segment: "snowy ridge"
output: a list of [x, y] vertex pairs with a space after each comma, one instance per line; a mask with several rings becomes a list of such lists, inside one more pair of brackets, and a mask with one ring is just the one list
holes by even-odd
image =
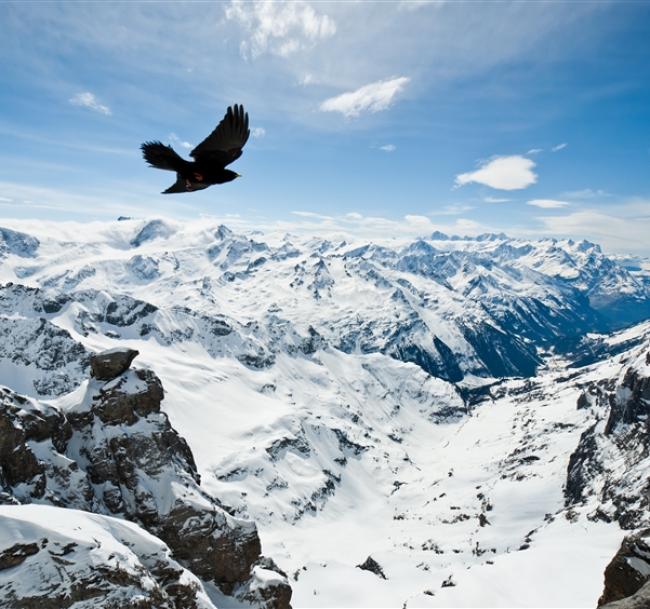
[[568, 348], [588, 332], [602, 332], [650, 317], [650, 281], [643, 271], [630, 271], [589, 242], [513, 240], [503, 235], [483, 235], [473, 239], [433, 235], [431, 239], [369, 243], [272, 234], [265, 238], [238, 234], [221, 225], [131, 220], [104, 225], [53, 224], [30, 226], [40, 247], [27, 266], [23, 257], [10, 255], [1, 266], [0, 278], [43, 289], [38, 295], [26, 296], [19, 285], [4, 287], [0, 300], [3, 316], [41, 317], [73, 333], [128, 339], [150, 336], [165, 344], [195, 342], [216, 357], [236, 354], [255, 367], [270, 365], [277, 353], [297, 350], [315, 337], [344, 352], [384, 353], [399, 360], [413, 362], [428, 373], [455, 382], [474, 384], [474, 377], [530, 376], [538, 369], [543, 351]]

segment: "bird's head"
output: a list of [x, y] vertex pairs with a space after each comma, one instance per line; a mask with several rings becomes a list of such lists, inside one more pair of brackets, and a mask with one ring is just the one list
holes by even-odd
[[226, 169], [225, 171], [224, 169], [226, 181], [231, 181], [236, 179], [237, 178], [242, 177], [241, 175], [233, 171]]

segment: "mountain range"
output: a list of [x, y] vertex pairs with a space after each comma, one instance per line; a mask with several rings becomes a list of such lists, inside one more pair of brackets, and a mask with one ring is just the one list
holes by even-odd
[[[0, 229], [0, 366], [2, 443], [0, 454], [0, 518], [7, 524], [0, 539], [0, 597], [13, 608], [50, 599], [53, 607], [90, 607], [103, 593], [107, 608], [142, 597], [142, 607], [288, 606], [290, 595], [295, 606], [594, 606], [639, 594], [650, 571], [643, 554], [650, 512], [648, 429], [650, 396], [650, 264], [607, 254], [590, 241], [513, 239], [501, 233], [464, 237], [436, 233], [416, 239], [365, 240], [348, 236], [237, 232], [217, 223], [125, 219], [119, 222], [90, 224], [12, 221]], [[603, 575], [614, 556], [639, 568], [622, 582]], [[98, 361], [124, 362], [102, 379]], [[81, 599], [72, 581], [84, 581], [93, 595]], [[38, 584], [61, 578], [56, 591]], [[90, 563], [102, 565], [101, 577], [87, 570]], [[624, 558], [634, 550], [637, 562]]]

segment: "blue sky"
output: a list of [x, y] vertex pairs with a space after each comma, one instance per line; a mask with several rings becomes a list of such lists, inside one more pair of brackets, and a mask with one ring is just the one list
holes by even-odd
[[[611, 250], [650, 256], [650, 2], [346, 2], [233, 2], [213, 3], [0, 3], [0, 161], [0, 218], [111, 219], [119, 215], [197, 217], [205, 213], [250, 226], [277, 225], [303, 229], [339, 228], [359, 233], [420, 234], [436, 229], [465, 235], [497, 230], [523, 236], [570, 236], [598, 241]], [[139, 155], [140, 142], [159, 138], [185, 153], [215, 126], [230, 103], [244, 103], [255, 133], [233, 168], [245, 177], [235, 182], [188, 195], [160, 196], [174, 176], [148, 168]]]

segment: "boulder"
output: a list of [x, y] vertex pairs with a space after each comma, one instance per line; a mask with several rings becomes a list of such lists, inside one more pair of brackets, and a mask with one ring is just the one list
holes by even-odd
[[112, 380], [124, 373], [130, 366], [133, 360], [140, 352], [129, 348], [115, 348], [91, 355], [90, 360], [92, 376], [99, 380]]

